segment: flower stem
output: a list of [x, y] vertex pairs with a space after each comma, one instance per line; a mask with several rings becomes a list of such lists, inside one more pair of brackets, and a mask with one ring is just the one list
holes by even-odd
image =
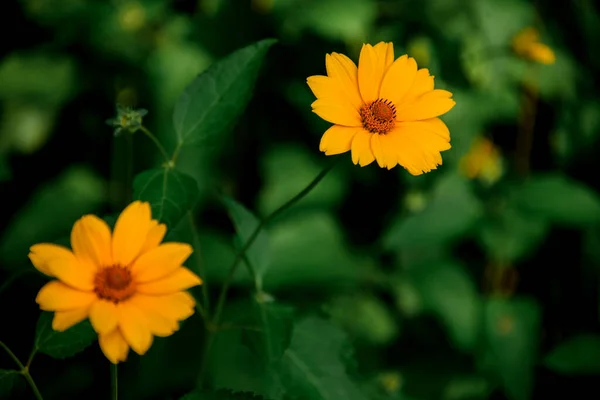
[[118, 400], [118, 373], [117, 364], [113, 364], [111, 363], [110, 373], [111, 377], [111, 399], [114, 400]]
[[207, 338], [204, 355], [204, 361], [200, 373], [200, 385], [202, 383], [208, 357], [221, 316], [230, 285], [239, 264], [245, 257], [246, 252], [252, 245], [262, 229], [269, 223], [311, 192], [316, 186], [337, 163], [334, 161], [320, 172], [305, 188], [262, 220], [259, 223], [248, 239], [237, 253], [229, 269], [228, 274], [222, 287], [211, 323]]
[[165, 160], [165, 162], [170, 163], [170, 158], [164, 147], [152, 132], [148, 130], [145, 126], [141, 125], [139, 129], [153, 142], [162, 155]]
[[10, 349], [7, 345], [0, 341], [0, 347], [2, 347], [10, 357], [17, 365], [20, 369], [19, 372], [25, 379], [28, 383], [32, 390], [36, 399], [39, 400], [43, 400], [43, 398], [29, 371], [29, 365], [35, 353], [35, 350], [32, 354], [29, 359], [27, 366], [23, 365], [19, 359], [16, 356]]

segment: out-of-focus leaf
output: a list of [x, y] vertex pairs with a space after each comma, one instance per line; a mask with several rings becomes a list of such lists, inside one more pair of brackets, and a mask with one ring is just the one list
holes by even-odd
[[97, 337], [96, 333], [88, 320], [79, 323], [63, 332], [54, 331], [52, 325], [53, 313], [46, 312], [42, 312], [36, 327], [35, 340], [35, 346], [37, 350], [54, 358], [63, 359], [74, 355], [82, 351], [93, 343]]
[[43, 185], [15, 215], [6, 230], [0, 246], [0, 255], [6, 266], [10, 269], [14, 269], [23, 264], [27, 265], [27, 256], [29, 247], [40, 242], [50, 242], [60, 237], [67, 235], [76, 219], [88, 213], [92, 213], [104, 200], [105, 196], [104, 182], [97, 176], [89, 170], [79, 167], [74, 167], [67, 170], [53, 182]]
[[530, 299], [497, 300], [493, 299], [486, 304], [485, 313], [486, 320], [485, 325], [487, 348], [494, 370], [501, 380], [508, 398], [512, 400], [526, 400], [530, 399], [533, 384], [534, 372], [534, 367], [537, 355], [540, 330], [540, 311], [538, 305]]
[[198, 199], [199, 193], [196, 181], [188, 175], [177, 171], [172, 168], [165, 167], [145, 171], [137, 175], [134, 180], [133, 185], [134, 192], [133, 195], [135, 199], [149, 202], [152, 209], [152, 217], [166, 224], [168, 228], [174, 227], [187, 211], [191, 210]]
[[180, 398], [180, 400], [265, 400], [265, 398], [259, 395], [249, 392], [234, 392], [226, 390], [220, 389], [222, 390], [212, 391], [203, 390], [201, 391], [194, 391], [187, 394]]
[[549, 368], [565, 374], [600, 374], [600, 336], [588, 334], [573, 337], [564, 342], [550, 352], [544, 359], [544, 364]]
[[545, 236], [549, 227], [547, 222], [538, 217], [527, 214], [511, 208], [505, 208], [497, 218], [484, 221], [481, 227], [480, 234], [478, 238], [483, 247], [491, 258], [499, 262], [515, 262], [531, 254], [541, 242]]
[[300, 213], [281, 220], [268, 229], [271, 242], [271, 267], [264, 277], [264, 286], [267, 291], [281, 290], [286, 287], [302, 285], [344, 285], [355, 284], [359, 278], [368, 272], [367, 268], [354, 256], [350, 252], [344, 240], [339, 226], [330, 214], [323, 212], [317, 211]]
[[482, 304], [474, 283], [463, 267], [451, 261], [438, 261], [415, 266], [408, 271], [408, 276], [422, 299], [423, 309], [434, 313], [443, 322], [455, 346], [463, 350], [473, 350], [477, 344], [480, 332], [482, 309]]
[[595, 224], [600, 222], [600, 197], [589, 188], [580, 183], [561, 175], [555, 174], [546, 174], [548, 175], [533, 176], [526, 182], [514, 188], [512, 192], [511, 201], [524, 212], [552, 222], [573, 226], [583, 226]]
[[352, 296], [341, 296], [334, 299], [331, 303], [326, 306], [327, 313], [331, 315], [333, 319], [343, 325], [347, 331], [356, 337], [377, 345], [384, 345], [397, 338], [399, 331], [399, 327], [397, 322], [384, 302], [374, 296], [360, 293]]
[[173, 120], [179, 143], [183, 145], [198, 144], [217, 137], [230, 128], [237, 118], [244, 110], [251, 97], [253, 87], [263, 60], [268, 50], [276, 41], [272, 39], [265, 39], [236, 51], [225, 58], [216, 62], [203, 72], [185, 89], [175, 106]]
[[[252, 235], [260, 222], [253, 214], [242, 205], [229, 197], [224, 197], [223, 201], [229, 212], [230, 217], [235, 225], [238, 236], [237, 237], [238, 248], [242, 248]], [[249, 261], [251, 268], [253, 268], [256, 279], [255, 284], [259, 291], [262, 287], [262, 279], [267, 270], [270, 265], [269, 258], [269, 243], [267, 234], [265, 230], [261, 229], [252, 244], [245, 253]]]
[[[323, 167], [316, 162], [310, 151], [296, 146], [277, 146], [267, 152], [262, 160], [262, 171], [265, 178], [265, 184], [259, 195], [259, 211], [264, 215], [271, 212], [293, 197], [318, 175]], [[326, 177], [307, 195], [295, 204], [294, 208], [325, 206], [335, 206], [342, 201], [347, 186], [340, 169], [336, 168], [328, 173]]]
[[14, 390], [23, 378], [19, 372], [15, 370], [0, 370], [0, 396], [4, 397], [8, 397]]
[[0, 124], [0, 148], [6, 151], [14, 150], [22, 153], [29, 154], [35, 152], [45, 144], [54, 125], [54, 120], [56, 116], [56, 110], [52, 107], [31, 104], [27, 104], [17, 101], [6, 101], [4, 105], [3, 121]]
[[456, 174], [449, 174], [440, 179], [431, 196], [431, 200], [422, 211], [396, 220], [384, 236], [383, 240], [385, 248], [397, 250], [417, 246], [425, 246], [429, 247], [450, 242], [465, 234], [474, 224], [481, 215], [482, 207], [477, 197], [473, 194], [468, 181], [464, 178]]
[[341, 399], [354, 400], [367, 400], [347, 374], [342, 355], [346, 348], [346, 337], [341, 331], [325, 320], [314, 317], [307, 317], [296, 323], [289, 348], [284, 353], [282, 369], [282, 381], [288, 393], [303, 399], [320, 400], [337, 400]]

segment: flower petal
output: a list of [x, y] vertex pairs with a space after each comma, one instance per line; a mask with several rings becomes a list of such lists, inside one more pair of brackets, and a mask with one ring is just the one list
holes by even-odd
[[44, 274], [50, 276], [54, 276], [52, 272], [49, 270], [48, 261], [55, 258], [68, 258], [73, 253], [68, 248], [50, 243], [42, 243], [32, 246], [30, 249], [29, 257], [35, 268]]
[[180, 267], [176, 271], [164, 278], [146, 283], [139, 284], [137, 287], [137, 291], [144, 294], [157, 295], [169, 294], [184, 290], [201, 284], [202, 280], [188, 269], [184, 267]]
[[94, 288], [94, 267], [89, 262], [78, 259], [73, 253], [69, 252], [68, 253], [64, 253], [59, 257], [49, 259], [46, 265], [52, 274], [61, 281], [74, 288], [84, 291], [92, 291]]
[[402, 99], [397, 103], [395, 103], [397, 109], [401, 109], [404, 105], [413, 103], [416, 99], [426, 93], [434, 90], [434, 77], [429, 74], [429, 70], [425, 68], [418, 70], [413, 81], [411, 86]]
[[140, 253], [146, 241], [151, 227], [151, 212], [149, 204], [145, 202], [135, 201], [125, 208], [116, 221], [115, 226], [112, 243], [113, 255], [114, 262], [122, 266], [128, 266]]
[[437, 168], [437, 166], [442, 164], [442, 160], [440, 152], [451, 148], [449, 141], [437, 132], [431, 129], [432, 124], [437, 124], [430, 122], [417, 121], [409, 122], [399, 123], [395, 129], [388, 134], [390, 140], [394, 141], [398, 163], [406, 169], [413, 175], [419, 175]]
[[117, 308], [115, 303], [101, 299], [92, 304], [89, 317], [94, 330], [99, 334], [107, 334], [113, 331], [117, 326], [118, 321]]
[[445, 90], [437, 89], [426, 93], [417, 98], [414, 102], [408, 103], [397, 111], [397, 121], [418, 121], [433, 118], [441, 115], [449, 111], [456, 104], [454, 100], [451, 99], [452, 93]]
[[334, 124], [352, 127], [358, 127], [362, 125], [358, 112], [355, 110], [340, 104], [334, 102], [330, 100], [318, 99], [311, 104], [312, 108], [312, 111], [323, 119]]
[[366, 166], [373, 162], [375, 158], [372, 151], [370, 142], [372, 134], [364, 130], [359, 130], [361, 131], [357, 132], [353, 139], [351, 148], [352, 154], [352, 160], [354, 164], [358, 164], [362, 167]]
[[312, 76], [307, 79], [307, 83], [315, 96], [319, 99], [332, 104], [336, 104], [347, 109], [349, 113], [354, 113], [359, 119], [359, 110], [362, 104], [362, 100], [358, 99], [358, 103], [352, 102], [346, 93], [340, 85], [338, 81], [326, 76]]
[[113, 364], [117, 364], [122, 361], [126, 361], [129, 349], [128, 345], [119, 329], [114, 329], [110, 334], [99, 335], [99, 344], [101, 349], [104, 354]]
[[109, 227], [105, 221], [93, 215], [86, 215], [78, 220], [74, 225], [71, 234], [71, 245], [75, 254], [79, 259], [84, 260], [97, 267], [112, 265], [111, 233]]
[[323, 135], [320, 142], [320, 151], [324, 152], [327, 155], [334, 155], [343, 153], [350, 151], [352, 142], [355, 135], [361, 128], [338, 126], [340, 125], [332, 125]]
[[162, 241], [166, 233], [166, 225], [159, 223], [155, 220], [151, 220], [151, 226], [149, 230], [148, 235], [144, 244], [139, 254], [143, 254], [148, 251], [153, 249], [159, 245]]
[[397, 107], [402, 101], [411, 88], [417, 74], [417, 65], [415, 59], [404, 55], [396, 60], [390, 67], [383, 78], [379, 97], [383, 99], [389, 100]]
[[358, 69], [354, 62], [349, 58], [342, 54], [336, 52], [326, 55], [326, 68], [328, 77], [335, 82], [340, 91], [342, 92], [352, 106], [358, 110], [363, 103], [358, 87]]
[[141, 355], [145, 354], [152, 344], [153, 338], [144, 315], [132, 302], [126, 301], [117, 305], [118, 315], [118, 320], [119, 328], [127, 342], [135, 352]]
[[381, 42], [374, 47], [369, 44], [364, 44], [359, 57], [358, 72], [358, 84], [364, 104], [373, 101], [379, 98], [381, 84], [384, 76], [387, 70], [391, 65], [393, 60], [393, 44]]
[[130, 299], [143, 311], [150, 310], [159, 315], [167, 319], [178, 321], [184, 320], [194, 313], [195, 300], [193, 298], [189, 293], [183, 291], [166, 295], [152, 296], [154, 295], [137, 294]]
[[[179, 325], [177, 319], [172, 316], [168, 317], [158, 312], [154, 306], [155, 302], [147, 300], [152, 296], [137, 295], [132, 297], [129, 301], [133, 303], [142, 313], [146, 319], [146, 323], [152, 334], [161, 337], [166, 337], [171, 335], [179, 329]], [[158, 299], [162, 296], [153, 298]]]
[[36, 300], [42, 310], [49, 311], [61, 311], [89, 307], [96, 298], [95, 293], [77, 290], [57, 280], [53, 280], [42, 287], [38, 293]]
[[381, 168], [388, 168], [388, 170], [394, 167], [397, 163], [396, 150], [393, 148], [395, 144], [387, 135], [383, 135], [373, 134], [371, 137], [371, 147], [375, 158], [377, 162]]
[[81, 322], [87, 318], [89, 314], [89, 307], [76, 308], [76, 309], [61, 311], [56, 311], [52, 322], [52, 326], [53, 330], [61, 332], [66, 330], [75, 325]]
[[192, 253], [193, 249], [189, 244], [181, 243], [165, 243], [141, 255], [132, 265], [131, 270], [134, 280], [138, 283], [148, 282], [165, 277], [173, 272], [183, 264]]

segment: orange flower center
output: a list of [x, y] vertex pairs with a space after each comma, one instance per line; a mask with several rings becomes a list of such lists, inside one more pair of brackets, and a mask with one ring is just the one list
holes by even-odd
[[127, 299], [135, 293], [135, 286], [133, 282], [130, 270], [126, 268], [117, 265], [103, 268], [96, 274], [94, 282], [95, 288], [94, 290], [98, 297], [116, 303]]
[[394, 127], [396, 115], [396, 110], [395, 106], [391, 101], [384, 99], [378, 99], [374, 101], [366, 104], [362, 106], [359, 112], [363, 126], [366, 130], [372, 133], [382, 134], [386, 134]]

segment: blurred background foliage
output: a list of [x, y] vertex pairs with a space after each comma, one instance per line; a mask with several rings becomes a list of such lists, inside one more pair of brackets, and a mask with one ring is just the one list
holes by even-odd
[[[232, 132], [181, 153], [179, 167], [199, 182], [201, 200], [195, 215], [200, 234], [194, 258], [205, 266], [212, 299], [235, 253], [234, 226], [214, 193], [225, 193], [263, 217], [298, 192], [330, 161], [318, 151], [319, 138], [328, 125], [310, 112], [313, 98], [304, 79], [325, 72], [325, 53], [336, 51], [357, 59], [362, 42], [394, 41], [397, 56], [406, 52], [435, 75], [437, 87], [453, 91], [457, 106], [443, 118], [451, 130], [453, 148], [443, 154], [444, 164], [436, 171], [415, 178], [399, 167], [389, 171], [374, 166], [353, 167], [348, 156], [316, 189], [268, 228], [268, 266], [261, 284], [276, 301], [268, 307], [291, 305], [298, 320], [288, 348], [314, 373], [321, 392], [298, 388], [298, 399], [400, 399], [404, 400], [541, 399], [560, 393], [569, 398], [598, 397], [600, 368], [600, 207], [598, 166], [600, 121], [600, 13], [593, 0], [576, 0], [566, 3], [520, 0], [18, 0], [0, 4], [0, 176], [3, 199], [0, 250], [0, 338], [24, 359], [30, 350], [39, 312], [33, 298], [44, 280], [27, 261], [28, 246], [37, 242], [65, 241], [75, 219], [85, 213], [116, 215], [129, 200], [131, 175], [157, 164], [161, 157], [142, 135], [114, 137], [104, 120], [114, 116], [116, 103], [150, 110], [144, 122], [171, 150], [174, 138], [171, 117], [173, 105], [185, 86], [209, 65], [236, 49], [268, 36], [280, 39], [266, 58], [252, 101]], [[145, 357], [131, 356], [120, 370], [123, 399], [175, 399], [197, 386], [204, 329], [197, 314], [172, 338], [158, 339]], [[108, 397], [108, 366], [96, 345], [66, 361], [37, 356], [32, 372], [46, 398]], [[259, 362], [251, 350], [252, 330], [230, 329], [219, 335], [208, 361], [206, 386], [278, 397], [262, 390]], [[225, 319], [244, 323], [256, 314], [249, 296], [250, 276], [240, 268]], [[519, 52], [514, 37], [528, 27], [534, 27], [556, 60], [544, 65], [544, 51]], [[188, 223], [171, 231], [170, 239], [191, 240]], [[30, 398], [29, 388], [16, 387], [13, 398]], [[0, 368], [15, 368], [6, 354], [0, 354]], [[126, 163], [133, 143], [134, 164]]]

